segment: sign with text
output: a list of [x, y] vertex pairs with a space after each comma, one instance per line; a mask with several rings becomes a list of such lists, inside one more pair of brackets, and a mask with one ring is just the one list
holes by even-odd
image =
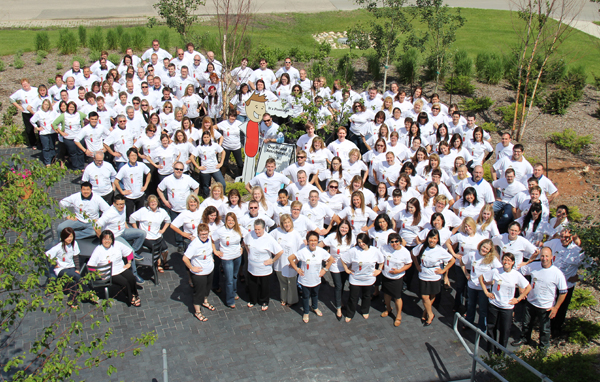
[[255, 173], [258, 174], [265, 170], [267, 159], [272, 158], [276, 161], [276, 171], [281, 172], [295, 161], [295, 152], [296, 146], [292, 144], [274, 143], [270, 142], [262, 145]]
[[266, 102], [266, 112], [273, 116], [284, 117], [288, 117], [290, 112], [290, 108], [286, 101], [285, 107], [281, 99], [276, 100], [278, 101], [272, 101]]

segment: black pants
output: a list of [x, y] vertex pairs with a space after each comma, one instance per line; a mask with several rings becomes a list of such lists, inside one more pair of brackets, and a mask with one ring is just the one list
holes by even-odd
[[85, 166], [85, 155], [77, 145], [76, 147], [75, 141], [71, 139], [63, 138], [63, 142], [67, 150], [72, 167], [76, 170], [84, 170]]
[[361, 300], [361, 314], [365, 315], [369, 313], [371, 302], [372, 291], [373, 287], [372, 285], [366, 286], [359, 286], [350, 284], [349, 289], [350, 294], [347, 306], [347, 317], [352, 318], [354, 317], [359, 296]]
[[136, 279], [130, 268], [124, 271], [118, 275], [113, 275], [112, 280], [113, 284], [117, 285], [122, 286], [126, 294], [126, 301], [129, 306], [131, 306], [131, 302], [134, 297], [138, 297], [138, 294], [136, 284]]
[[361, 153], [361, 155], [364, 155], [368, 150], [365, 144], [362, 139], [362, 136], [354, 134], [349, 128], [348, 130], [348, 135], [347, 139], [354, 143], [359, 149]]
[[575, 287], [569, 288], [567, 293], [565, 299], [559, 308], [555, 317], [551, 321], [551, 333], [554, 335], [558, 335], [561, 333], [562, 329], [566, 316], [566, 315]]
[[167, 250], [168, 246], [166, 242], [163, 237], [154, 240], [148, 239], [146, 238], [144, 241], [143, 246], [147, 248], [151, 251], [152, 251], [154, 245], [158, 244], [159, 246], [159, 250], [162, 252]]
[[193, 305], [202, 305], [208, 296], [210, 292], [210, 288], [212, 284], [213, 275], [214, 271], [207, 275], [196, 275], [192, 273], [193, 293]]
[[[460, 267], [455, 265], [453, 267], [455, 275], [455, 289], [456, 293], [455, 295], [454, 308], [453, 306], [454, 311], [458, 311], [467, 304], [466, 297], [467, 297], [466, 288], [468, 281], [464, 273]], [[463, 298], [465, 298], [465, 301], [463, 305]]]
[[262, 276], [254, 276], [248, 272], [247, 277], [247, 282], [249, 290], [249, 302], [252, 304], [259, 304], [264, 306], [268, 305], [269, 301], [269, 296], [270, 284], [269, 280], [272, 275]]
[[[505, 347], [507, 346], [510, 333], [510, 330], [513, 320], [512, 316], [514, 309], [501, 309], [490, 303], [488, 306], [487, 321], [487, 333], [490, 337], [498, 342]], [[502, 352], [493, 345], [489, 344], [488, 351], [493, 349], [496, 354], [501, 354]]]
[[136, 199], [134, 199], [126, 198], [125, 203], [126, 201], [126, 216], [127, 222], [129, 222], [129, 218], [131, 214], [132, 214], [139, 209], [143, 208], [144, 207], [145, 199], [145, 194], [140, 197]]
[[[404, 279], [407, 290], [414, 291], [411, 287], [412, 281], [416, 272], [416, 266], [414, 262], [413, 262], [411, 266], [405, 273]], [[412, 255], [412, 251], [414, 248], [414, 246], [407, 246], [406, 248]]]
[[[225, 149], [224, 152], [225, 157], [224, 166], [224, 170], [225, 174], [228, 170], [234, 178], [241, 175], [243, 171], [243, 165], [244, 163], [242, 158], [241, 149], [233, 150], [229, 150]], [[236, 168], [231, 168], [229, 163], [230, 155], [232, 152], [236, 163]]]
[[527, 303], [525, 313], [525, 319], [523, 325], [522, 336], [525, 340], [530, 341], [532, 332], [536, 319], [539, 319], [540, 335], [540, 342], [543, 347], [548, 347], [550, 343], [550, 317], [549, 319], [550, 312], [546, 309], [537, 307], [528, 302]]
[[35, 146], [40, 147], [40, 145], [38, 141], [38, 136], [35, 131], [34, 127], [30, 120], [33, 116], [33, 114], [27, 113], [22, 113], [22, 117], [25, 128], [25, 132], [28, 140], [29, 142], [29, 146], [31, 147]]
[[112, 205], [114, 195], [114, 191], [112, 191], [107, 194], [102, 196], [101, 197], [108, 203], [106, 204]]

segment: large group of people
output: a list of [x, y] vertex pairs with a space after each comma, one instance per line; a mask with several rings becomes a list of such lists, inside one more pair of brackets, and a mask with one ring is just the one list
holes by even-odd
[[[404, 290], [410, 290], [422, 297], [424, 327], [434, 324], [436, 302], [454, 288], [454, 310], [482, 329], [506, 346], [512, 322], [518, 318], [522, 336], [514, 340], [517, 345], [529, 340], [535, 319], [540, 320], [541, 344], [548, 347], [550, 336], [560, 334], [583, 254], [568, 226], [566, 205], [556, 206], [556, 216], [550, 219], [550, 205], [559, 194], [540, 162], [532, 166], [524, 157], [524, 145], [511, 143], [511, 135], [505, 132], [494, 148], [490, 135], [477, 124], [475, 115], [462, 115], [456, 104], [444, 105], [436, 93], [427, 98], [419, 86], [408, 93], [393, 81], [383, 94], [373, 85], [360, 94], [336, 80], [329, 89], [324, 78], [308, 79], [306, 71], [294, 68], [290, 58], [274, 73], [263, 58], [258, 69], [251, 69], [246, 58], [231, 74], [239, 90], [226, 109], [219, 98], [224, 70], [211, 51], [204, 57], [190, 43], [173, 58], [156, 42], [139, 58], [130, 51], [116, 67], [103, 56], [97, 63], [81, 68], [77, 62], [48, 89], [43, 85], [34, 88], [26, 78], [11, 99], [22, 112], [30, 146], [41, 149], [45, 165], [68, 157], [72, 168], [83, 170], [81, 192], [63, 199], [60, 204], [73, 212], [59, 227], [61, 242], [47, 253], [55, 262], [55, 274], [77, 278], [77, 239], [98, 236], [102, 241], [87, 264], [93, 268], [113, 262], [113, 281], [125, 288], [130, 305], [141, 306], [135, 285], [143, 282], [134, 265], [143, 247], [160, 249], [159, 272], [171, 268], [164, 233], [171, 229], [189, 275], [196, 319], [206, 322], [205, 310], [216, 310], [208, 301], [209, 292], [223, 293], [226, 307], [236, 309], [238, 283], [243, 281], [248, 292], [247, 307], [268, 310], [271, 284], [278, 283], [281, 305], [301, 304], [305, 323], [311, 315], [324, 316], [318, 305], [323, 276], [329, 272], [333, 282], [335, 315], [349, 323], [358, 312], [367, 320], [373, 298], [383, 298], [383, 317], [393, 317], [395, 327], [401, 325]], [[307, 131], [296, 142], [296, 162], [277, 173], [275, 159], [267, 159], [265, 170], [247, 182], [248, 203], [235, 187], [226, 193], [225, 174], [239, 175], [242, 167], [243, 123], [248, 120], [244, 106], [254, 93], [272, 100], [283, 99], [292, 106], [291, 118], [302, 115], [309, 101], [319, 106], [318, 116], [299, 126]], [[264, 113], [260, 127], [260, 142], [274, 142], [279, 135], [279, 123], [293, 123]], [[335, 126], [334, 137], [317, 135], [324, 125]], [[491, 183], [484, 179], [484, 163], [493, 161]], [[524, 312], [522, 320], [512, 313], [516, 306]], [[350, 292], [344, 300], [346, 281]]]

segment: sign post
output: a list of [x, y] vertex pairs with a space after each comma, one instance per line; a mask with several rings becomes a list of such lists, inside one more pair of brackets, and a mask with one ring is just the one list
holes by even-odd
[[255, 157], [246, 157], [241, 177], [236, 178], [236, 182], [242, 181], [247, 184], [255, 175], [264, 171], [267, 159], [272, 158], [276, 161], [276, 171], [281, 172], [292, 163], [295, 161], [296, 145], [292, 144], [278, 143], [269, 142], [268, 143], [261, 145], [257, 161]]

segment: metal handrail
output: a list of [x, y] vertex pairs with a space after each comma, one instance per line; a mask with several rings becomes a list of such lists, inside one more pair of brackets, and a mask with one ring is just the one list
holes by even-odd
[[[510, 382], [504, 378], [497, 372], [488, 365], [485, 362], [479, 355], [479, 343], [481, 337], [501, 350], [508, 356], [520, 364], [539, 378], [543, 382], [553, 382], [550, 378], [540, 372], [524, 361], [512, 352], [500, 344], [478, 328], [469, 322], [457, 312], [454, 317], [453, 329], [460, 341], [471, 358], [473, 359], [471, 375], [471, 381], [475, 382], [475, 375], [477, 364], [483, 367], [501, 381], [506, 382]], [[458, 323], [460, 322], [471, 329], [476, 333], [476, 337], [474, 345], [474, 350], [470, 349], [464, 338], [458, 329]]]

